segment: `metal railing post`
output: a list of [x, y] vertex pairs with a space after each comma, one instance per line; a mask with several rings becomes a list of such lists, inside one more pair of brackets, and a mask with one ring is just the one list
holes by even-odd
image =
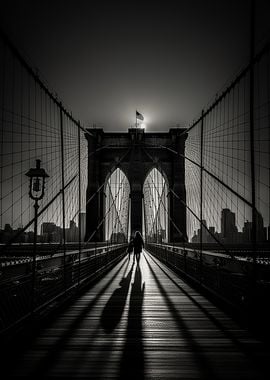
[[34, 209], [34, 233], [33, 248], [33, 252], [32, 271], [32, 285], [31, 304], [31, 314], [33, 314], [35, 307], [35, 300], [36, 292], [35, 288], [36, 278], [36, 262], [37, 242], [37, 237], [38, 223], [37, 225], [38, 217], [38, 209], [39, 207], [38, 202], [39, 201], [35, 200]]

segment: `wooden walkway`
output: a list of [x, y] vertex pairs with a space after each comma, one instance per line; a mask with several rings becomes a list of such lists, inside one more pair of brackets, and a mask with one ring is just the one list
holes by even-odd
[[59, 314], [57, 319], [48, 324], [14, 360], [9, 372], [10, 376], [23, 376], [36, 379], [50, 377], [101, 379], [113, 378], [128, 379], [132, 378], [141, 379], [254, 379], [270, 378], [268, 367], [270, 356], [263, 344], [238, 325], [215, 306], [148, 253], [144, 252], [139, 263], [134, 262], [126, 257], [119, 263], [103, 278], [71, 305]]

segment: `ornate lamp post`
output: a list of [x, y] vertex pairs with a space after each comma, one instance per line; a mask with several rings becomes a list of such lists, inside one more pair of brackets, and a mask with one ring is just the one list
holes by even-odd
[[36, 168], [31, 168], [25, 175], [30, 178], [29, 197], [35, 201], [34, 206], [34, 232], [33, 253], [33, 257], [32, 280], [32, 310], [33, 312], [34, 298], [35, 281], [36, 263], [36, 246], [37, 242], [38, 210], [39, 206], [38, 201], [44, 197], [45, 183], [45, 179], [49, 177], [49, 176], [44, 169], [40, 167], [41, 160], [37, 159], [36, 162]]

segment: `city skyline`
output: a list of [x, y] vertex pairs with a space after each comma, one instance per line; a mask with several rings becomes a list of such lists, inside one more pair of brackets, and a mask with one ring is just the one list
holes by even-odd
[[[235, 244], [248, 243], [252, 242], [251, 234], [252, 228], [252, 222], [248, 220], [245, 221], [241, 231], [238, 231], [235, 218], [235, 214], [230, 209], [226, 208], [221, 210], [221, 230], [219, 233], [215, 226], [208, 226], [207, 220], [202, 220], [202, 224], [208, 228], [203, 227], [202, 240], [203, 243], [225, 243], [233, 243]], [[38, 239], [42, 242], [58, 242], [62, 240], [63, 236], [63, 228], [57, 225], [53, 222], [42, 222], [40, 228], [40, 233], [38, 233]], [[257, 212], [257, 242], [265, 242], [270, 241], [270, 226], [264, 226], [263, 217]], [[78, 231], [78, 227], [74, 221], [70, 219], [69, 226], [65, 228], [66, 234], [66, 242], [79, 241]], [[5, 243], [18, 232], [23, 228], [14, 229], [8, 224], [6, 224], [4, 229], [0, 229], [0, 243]], [[17, 242], [26, 242], [28, 236], [28, 241], [33, 242], [33, 231], [28, 229], [21, 237], [19, 236]], [[80, 213], [81, 221], [81, 241], [83, 241], [86, 227], [86, 212]], [[190, 239], [190, 243], [200, 243], [201, 228], [198, 228]], [[161, 243], [166, 237], [166, 231], [163, 229], [159, 229], [158, 236], [153, 229], [153, 233], [148, 237], [150, 238], [156, 236], [157, 239], [161, 237]], [[121, 231], [117, 232], [112, 231], [108, 240], [118, 240], [117, 236], [123, 234]], [[5, 231], [7, 235], [3, 235]]]
[[[44, 242], [48, 243], [59, 242], [63, 240], [63, 227], [56, 224], [56, 223], [49, 221], [51, 222], [42, 222], [39, 230], [37, 236], [39, 242]], [[14, 237], [18, 234], [18, 238], [14, 242], [33, 242], [33, 237], [34, 233], [33, 230], [29, 229], [20, 234], [20, 232], [24, 228], [13, 229], [11, 225], [6, 223], [4, 229], [0, 229], [0, 243], [8, 243], [10, 239]], [[69, 227], [65, 227], [65, 234], [66, 242], [79, 241], [79, 228], [74, 220], [69, 220]], [[83, 213], [79, 213], [79, 217], [81, 225], [81, 241], [84, 241], [84, 237], [86, 228], [86, 212], [81, 212]]]
[[[242, 227], [242, 231], [238, 231], [235, 218], [235, 214], [230, 209], [226, 208], [221, 210], [221, 229], [219, 233], [214, 226], [209, 226], [208, 228], [203, 227], [205, 226], [207, 227], [207, 220], [202, 220], [203, 229], [200, 228], [196, 230], [191, 238], [191, 242], [196, 243], [201, 243], [201, 232], [202, 234], [202, 243], [217, 243], [216, 239], [223, 243], [239, 244], [244, 243], [252, 243], [252, 222], [247, 220], [244, 222], [244, 226]], [[258, 242], [263, 242], [270, 241], [270, 226], [264, 226], [263, 217], [257, 212], [257, 219], [256, 234]]]

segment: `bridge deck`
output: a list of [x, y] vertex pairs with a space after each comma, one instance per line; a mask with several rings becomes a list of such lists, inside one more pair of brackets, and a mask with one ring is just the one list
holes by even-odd
[[266, 363], [270, 356], [263, 344], [252, 336], [215, 306], [145, 251], [138, 265], [126, 257], [103, 278], [72, 304], [59, 314], [57, 319], [46, 325], [21, 353], [17, 359], [12, 358], [12, 367], [9, 374], [28, 377], [31, 375], [36, 377], [49, 376], [93, 378], [107, 378], [114, 377], [126, 379], [131, 378], [144, 379], [176, 378], [188, 379], [192, 378], [217, 379], [252, 379], [267, 378]]

